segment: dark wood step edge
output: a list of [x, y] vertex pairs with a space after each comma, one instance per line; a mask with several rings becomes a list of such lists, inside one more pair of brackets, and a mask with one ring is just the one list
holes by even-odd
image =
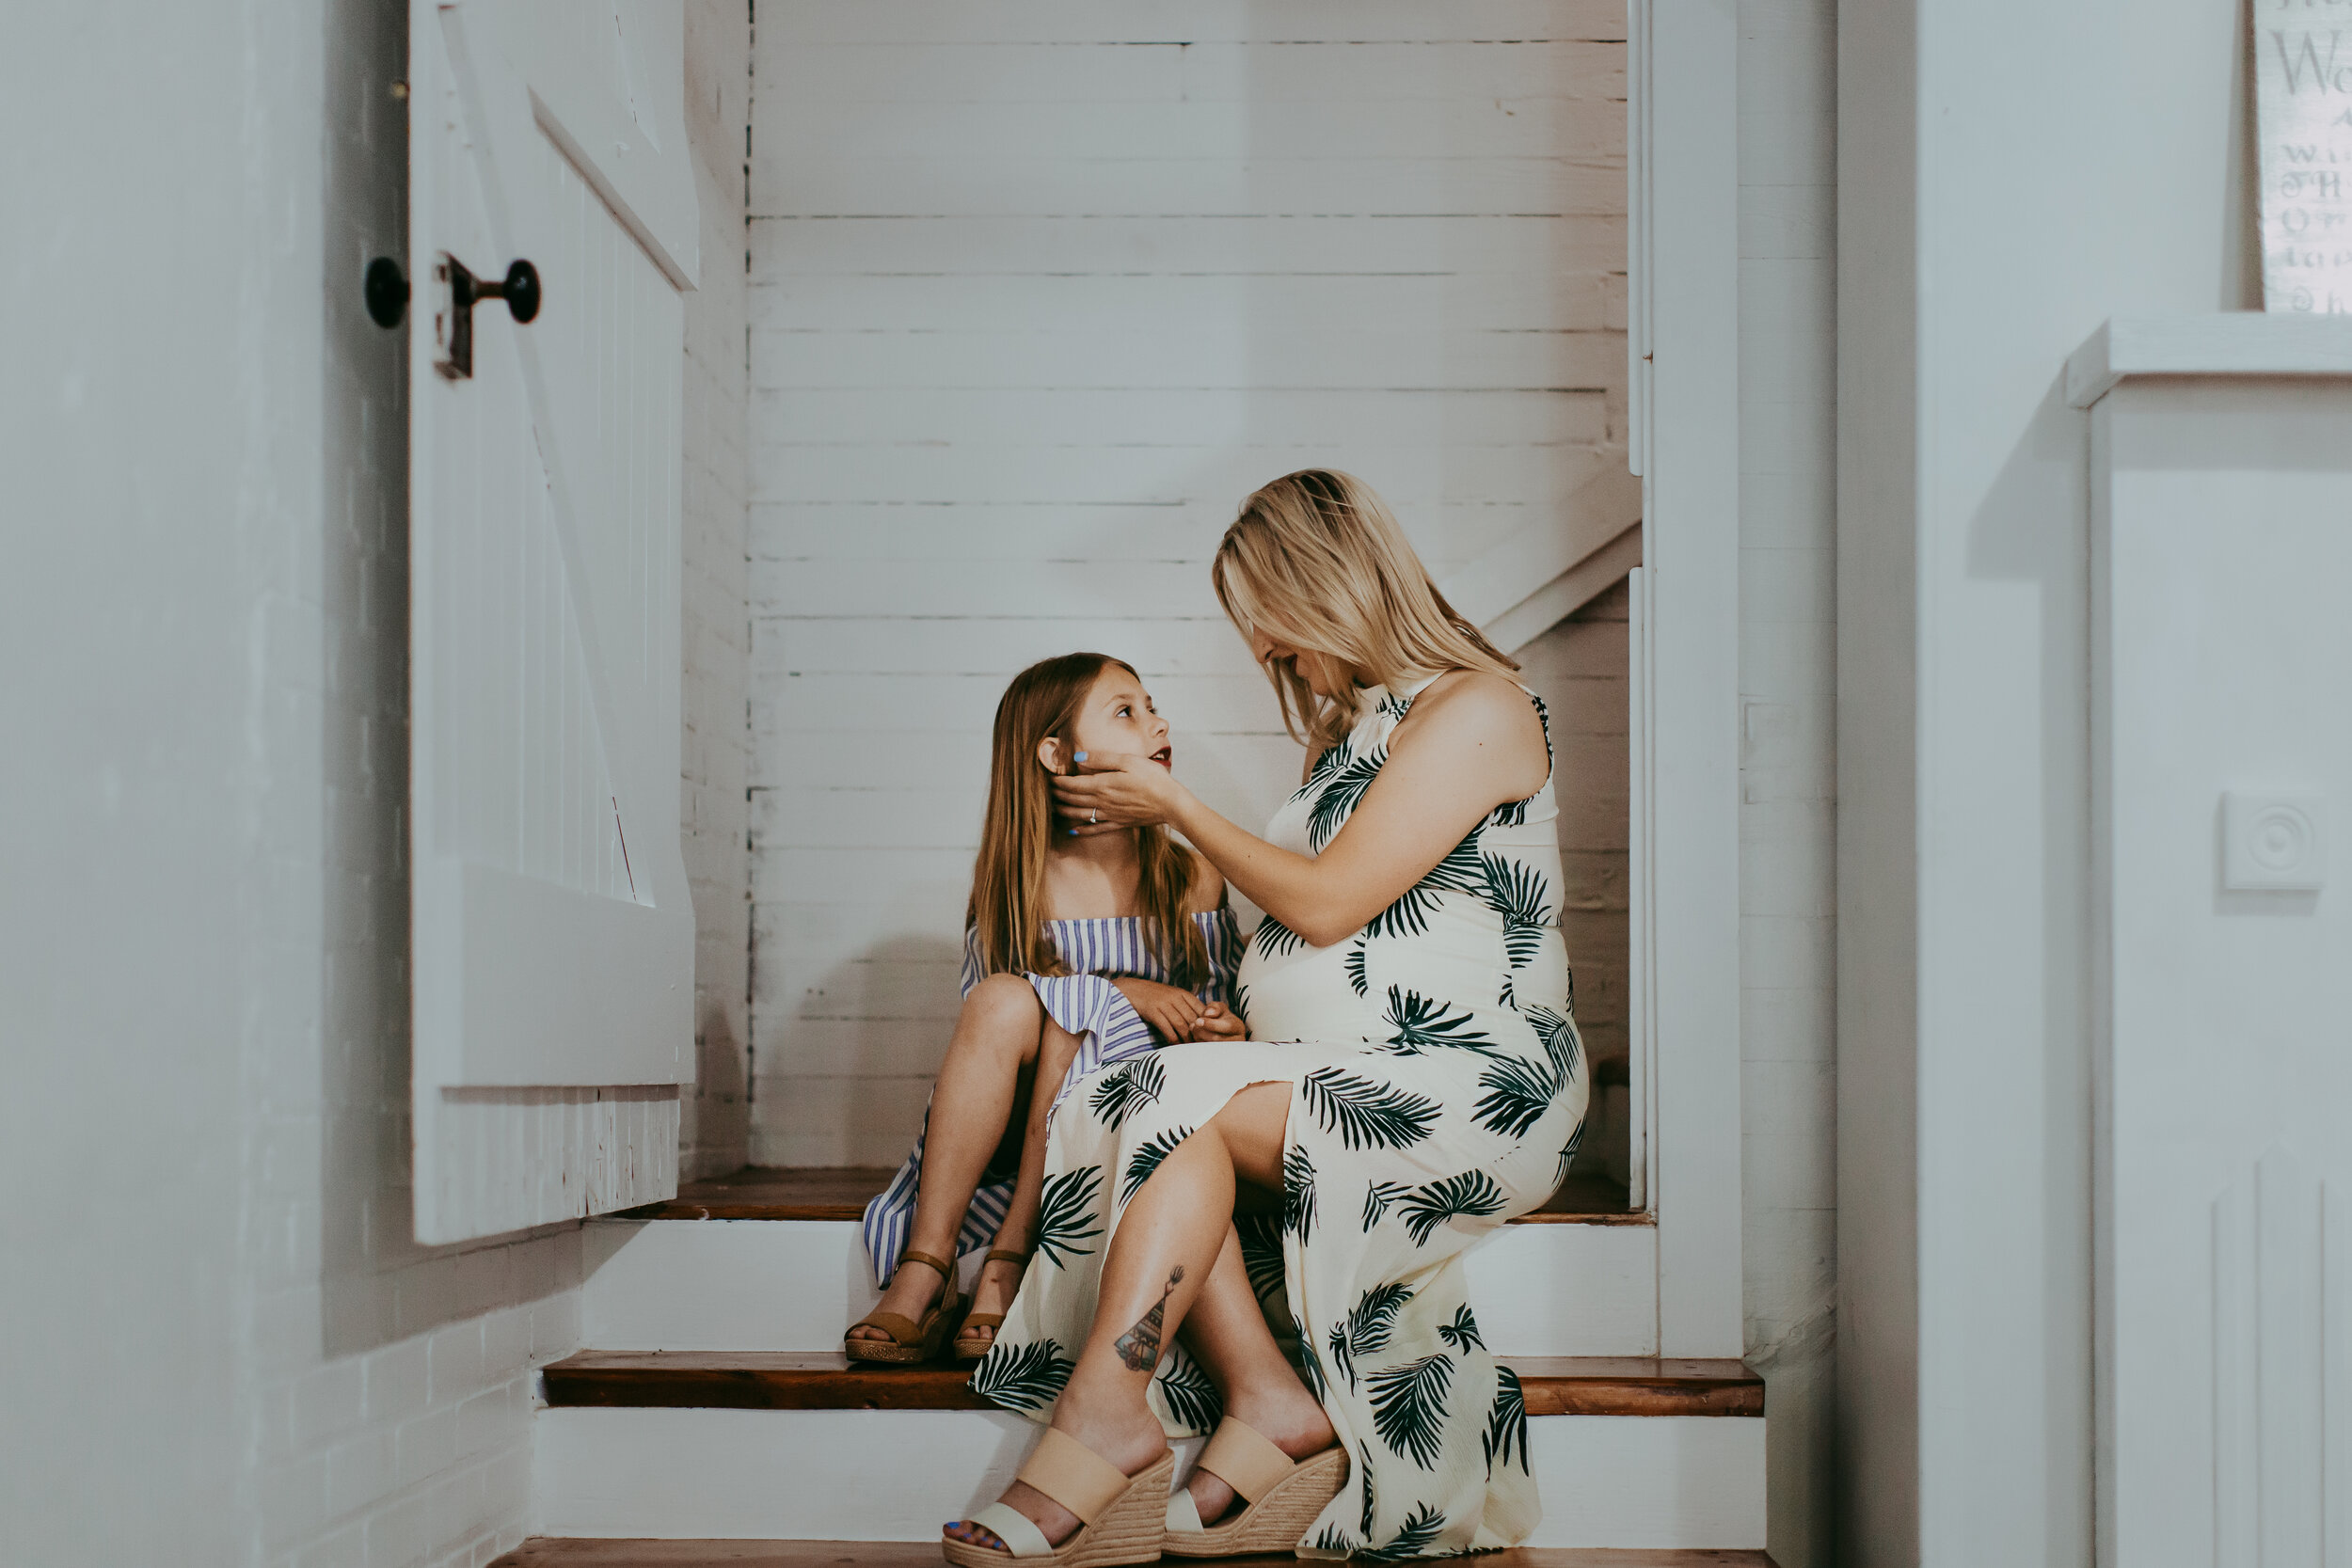
[[[534, 1537], [493, 1561], [488, 1568], [939, 1568], [941, 1557], [938, 1542], [847, 1542], [739, 1539], [705, 1540], [587, 1539]], [[1590, 1568], [1603, 1560], [1619, 1568], [1773, 1568], [1763, 1551], [1708, 1549], [1594, 1552], [1587, 1549], [1518, 1547], [1477, 1556], [1476, 1568]], [[1224, 1568], [1296, 1568], [1298, 1559], [1286, 1552], [1219, 1560]], [[1162, 1559], [1173, 1568], [1199, 1562], [1200, 1559]]]
[[[845, 1363], [839, 1355], [788, 1353], [609, 1352], [583, 1351], [543, 1369], [547, 1403], [564, 1407], [769, 1409], [982, 1410], [1000, 1408], [970, 1391], [968, 1370], [937, 1365], [904, 1368]], [[1658, 1361], [1642, 1358], [1503, 1357], [1519, 1376], [1530, 1415], [1760, 1417], [1765, 1411], [1763, 1380], [1736, 1360]]]
[[[862, 1205], [786, 1203], [746, 1199], [681, 1197], [618, 1212], [600, 1218], [626, 1221], [694, 1221], [708, 1220], [855, 1222], [863, 1218]], [[1505, 1222], [1512, 1225], [1655, 1226], [1655, 1214], [1647, 1212], [1575, 1212], [1537, 1211]]]

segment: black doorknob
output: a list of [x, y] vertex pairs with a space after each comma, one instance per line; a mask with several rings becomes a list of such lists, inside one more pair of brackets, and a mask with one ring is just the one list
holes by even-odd
[[514, 320], [518, 324], [528, 324], [535, 318], [541, 305], [541, 287], [538, 274], [530, 260], [517, 259], [511, 263], [502, 281], [491, 282], [476, 278], [469, 280], [475, 298], [501, 298], [504, 300]]
[[[368, 313], [379, 326], [389, 329], [400, 325], [409, 295], [409, 286], [396, 261], [388, 257], [379, 257], [371, 261], [364, 276], [363, 294]], [[532, 285], [535, 311], [535, 277]]]

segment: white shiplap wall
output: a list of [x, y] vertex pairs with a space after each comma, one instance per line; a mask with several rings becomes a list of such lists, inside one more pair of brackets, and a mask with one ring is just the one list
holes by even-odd
[[1216, 609], [1205, 563], [1241, 496], [1268, 478], [1311, 464], [1353, 469], [1385, 492], [1439, 578], [1558, 504], [1621, 442], [1624, 372], [1624, 11], [1617, 0], [1473, 0], [1461, 4], [1112, 4], [771, 3], [757, 13], [751, 191], [755, 1158], [786, 1164], [889, 1164], [907, 1147], [955, 1005], [954, 959], [985, 777], [985, 730], [1005, 679], [1035, 657], [1091, 646], [1135, 661], [1173, 721], [1184, 774], [1215, 805], [1254, 825], [1297, 777], [1297, 749], [1276, 730], [1271, 694]]

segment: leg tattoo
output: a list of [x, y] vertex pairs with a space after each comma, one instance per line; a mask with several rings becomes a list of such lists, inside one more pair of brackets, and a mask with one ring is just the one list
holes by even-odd
[[1136, 1324], [1117, 1340], [1114, 1347], [1123, 1364], [1131, 1370], [1149, 1371], [1155, 1368], [1162, 1349], [1165, 1302], [1185, 1275], [1183, 1265], [1173, 1268], [1161, 1297]]

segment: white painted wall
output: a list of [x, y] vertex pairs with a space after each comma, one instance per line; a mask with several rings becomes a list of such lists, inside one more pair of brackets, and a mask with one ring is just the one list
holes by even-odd
[[[0, 1311], [12, 1335], [0, 1462], [0, 1560], [31, 1565], [189, 1562], [483, 1563], [525, 1529], [531, 1368], [578, 1344], [579, 1227], [455, 1249], [421, 1250], [408, 1239], [405, 833], [405, 463], [396, 341], [366, 321], [358, 289], [368, 258], [401, 251], [404, 4], [267, 2], [230, 13], [102, 6], [14, 12], [0, 76], [0, 119], [24, 153], [0, 168], [0, 269], [40, 308], [0, 312], [0, 451], [11, 569], [0, 576], [0, 656], [8, 671], [0, 756], [0, 1021], [9, 1108], [0, 1153], [9, 1204]], [[726, 543], [740, 452], [689, 440], [689, 624], [723, 628], [740, 612], [740, 549]], [[732, 252], [728, 171], [742, 135], [744, 8], [696, 0], [697, 82], [719, 104], [693, 123], [706, 147], [705, 216]], [[741, 869], [729, 870], [724, 801], [689, 824], [707, 959], [741, 931]], [[730, 376], [727, 266], [688, 306], [713, 430], [741, 395]], [[724, 714], [742, 665], [719, 634], [694, 655], [688, 715]], [[723, 736], [711, 734], [688, 796], [730, 790]], [[738, 983], [714, 971], [703, 982], [721, 1006]]]
[[[276, 963], [310, 979], [323, 954], [272, 952], [263, 795], [270, 760], [256, 735], [268, 694], [249, 673], [287, 624], [265, 613], [263, 547], [276, 528], [271, 378], [319, 393], [316, 243], [306, 271], [264, 239], [246, 255], [242, 235], [269, 233], [262, 185], [294, 184], [316, 213], [319, 64], [310, 61], [308, 93], [271, 83], [268, 70], [305, 57], [292, 29], [268, 37], [262, 15], [124, 7], [12, 9], [0, 59], [0, 124], [18, 151], [0, 164], [0, 270], [18, 300], [0, 318], [0, 462], [8, 569], [0, 574], [0, 713], [9, 743], [0, 749], [0, 1058], [6, 1065], [0, 1178], [9, 1195], [0, 1306], [11, 1339], [0, 1443], [0, 1559], [36, 1564], [235, 1560], [254, 1513], [237, 1441], [256, 1411], [239, 1367], [253, 1313], [243, 1139], [248, 1040], [298, 1021], [251, 1013], [252, 968]], [[300, 273], [309, 309], [265, 310], [267, 284]], [[262, 134], [290, 110], [313, 131], [294, 148]], [[159, 236], [205, 308], [167, 282]]]
[[1835, 438], [1836, 0], [1741, 0], [1740, 73], [1740, 691], [1741, 1168], [1745, 1354], [1767, 1380], [1771, 1552], [1781, 1568], [1826, 1568], [1831, 1552], [1830, 1356], [1836, 1330], [1835, 974]]
[[2075, 0], [1917, 0], [1848, 14], [1843, 43], [1841, 553], [1848, 613], [1840, 657], [1843, 837], [1840, 1127], [1843, 1488], [1858, 1503], [1848, 1550], [1855, 1562], [2085, 1563], [2091, 1554], [2089, 1067], [2085, 965], [2088, 736], [2085, 420], [2059, 395], [2063, 359], [2107, 315], [2237, 308], [2252, 301], [2245, 242], [2242, 11], [2232, 0], [2154, 0], [2129, 12]]
[[758, 1061], [754, 1154], [779, 1164], [895, 1164], [911, 1140], [954, 1006], [959, 930], [984, 785], [986, 727], [1004, 680], [1032, 658], [1090, 645], [1136, 661], [1174, 722], [1182, 768], [1207, 799], [1245, 822], [1262, 822], [1299, 770], [1263, 680], [1216, 610], [1205, 563], [1240, 498], [1259, 483], [1311, 463], [1351, 468], [1385, 492], [1439, 577], [1572, 490], [1623, 433], [1624, 8], [1614, 0], [1486, 0], [1441, 8], [1015, 5], [959, 10], [898, 0], [845, 7], [798, 0], [759, 13], [752, 181], [755, 1030]]

